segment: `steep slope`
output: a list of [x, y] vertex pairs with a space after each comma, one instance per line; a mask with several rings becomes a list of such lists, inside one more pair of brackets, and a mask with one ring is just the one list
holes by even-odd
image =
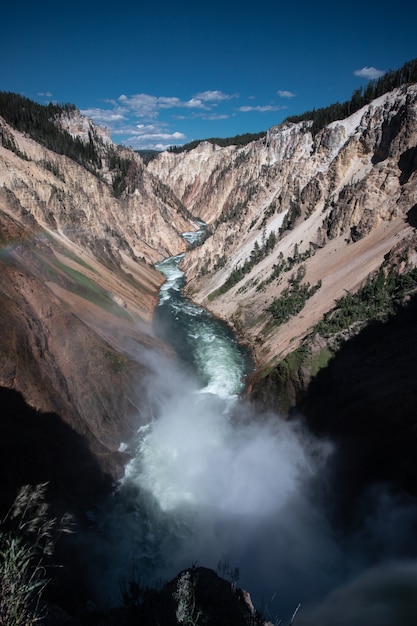
[[186, 250], [181, 232], [198, 228], [194, 216], [208, 223], [206, 242], [184, 256], [189, 294], [235, 326], [254, 351], [258, 367], [250, 382], [252, 397], [283, 414], [300, 409], [313, 431], [336, 438], [342, 450], [328, 484], [340, 497], [340, 505], [333, 496], [336, 513], [350, 511], [352, 524], [374, 481], [392, 481], [416, 495], [414, 481], [416, 395], [413, 382], [416, 340], [414, 299], [395, 320], [362, 329], [369, 316], [365, 313], [333, 335], [316, 328], [317, 322], [335, 320], [334, 303], [348, 293], [356, 294], [369, 277], [377, 274], [376, 287], [368, 289], [368, 300], [384, 288], [382, 277], [400, 274], [407, 277], [407, 291], [398, 290], [398, 307], [416, 288], [416, 273], [406, 273], [417, 266], [417, 86], [408, 85], [386, 94], [345, 120], [334, 122], [313, 136], [310, 122], [287, 123], [268, 131], [265, 138], [242, 147], [220, 148], [204, 142], [188, 154], [163, 153], [145, 168], [138, 155], [117, 147], [77, 114], [60, 121], [69, 133], [95, 144], [102, 166], [91, 169], [64, 154], [57, 154], [0, 119], [0, 396], [3, 403], [0, 422], [3, 498], [11, 498], [17, 485], [30, 481], [51, 481], [55, 496], [62, 497], [63, 507], [89, 504], [120, 475], [125, 460], [119, 444], [137, 428], [144, 405], [147, 363], [137, 358], [137, 350], [165, 349], [152, 335], [151, 320], [162, 278], [152, 265], [159, 259]]
[[[267, 373], [304, 342], [321, 319], [346, 292], [354, 292], [381, 267], [397, 271], [415, 265], [417, 86], [409, 84], [384, 95], [346, 119], [334, 122], [313, 136], [310, 122], [287, 123], [269, 130], [264, 138], [241, 147], [220, 148], [205, 141], [187, 154], [162, 153], [145, 167], [137, 154], [113, 145], [108, 137], [74, 111], [67, 111], [55, 122], [90, 146], [95, 156], [94, 167], [86, 166], [63, 154], [58, 154], [0, 119], [0, 211], [2, 240], [3, 346], [0, 373], [2, 386], [20, 391], [31, 406], [43, 411], [56, 411], [77, 431], [90, 436], [91, 444], [104, 459], [109, 449], [115, 451], [128, 424], [121, 425], [117, 407], [125, 367], [138, 370], [128, 350], [128, 340], [147, 346], [156, 344], [149, 326], [162, 278], [151, 266], [166, 256], [184, 251], [186, 244], [180, 233], [198, 228], [195, 217], [208, 223], [204, 245], [186, 253], [184, 264], [191, 296], [231, 323], [254, 350], [258, 368], [253, 387], [269, 389]], [[123, 416], [137, 403], [130, 391], [122, 394]], [[76, 365], [85, 346], [90, 346], [84, 370]], [[315, 351], [320, 352], [326, 342], [317, 337]], [[106, 402], [111, 386], [119, 390]], [[310, 371], [301, 385], [308, 384]]]
[[[157, 181], [144, 170], [139, 155], [122, 148], [117, 148], [112, 144], [97, 144], [101, 159], [101, 167], [92, 171], [64, 155], [55, 153], [14, 129], [0, 119], [1, 155], [0, 184], [15, 200], [20, 207], [46, 229], [88, 248], [95, 254], [107, 259], [117, 258], [120, 251], [125, 251], [134, 259], [143, 258], [151, 263], [184, 250], [185, 243], [181, 236], [182, 231], [194, 229], [189, 215], [163, 184]], [[130, 193], [126, 190], [115, 195], [115, 181], [123, 176], [119, 165], [129, 167], [126, 177]], [[112, 170], [112, 162], [117, 163]]]
[[[219, 148], [204, 144], [187, 154], [163, 154], [149, 164], [150, 171], [167, 181], [186, 206], [207, 223], [209, 236], [202, 247], [187, 254], [183, 266], [188, 279], [188, 292], [218, 315], [229, 320], [255, 349], [258, 365], [277, 363], [296, 347], [322, 317], [346, 291], [355, 291], [383, 262], [385, 257], [400, 241], [404, 242], [403, 251], [410, 263], [415, 264], [414, 228], [407, 217], [416, 209], [417, 85], [407, 85], [382, 96], [347, 119], [334, 122], [312, 137], [309, 122], [287, 123], [269, 130], [265, 138], [243, 147]], [[283, 293], [291, 292], [294, 282], [317, 287], [300, 312], [281, 323], [276, 322], [270, 308]]]
[[[161, 348], [152, 333], [151, 322], [159, 288], [164, 279], [153, 267], [153, 263], [169, 255], [183, 251], [186, 244], [180, 233], [197, 227], [179, 201], [158, 181], [144, 171], [140, 158], [132, 152], [116, 146], [75, 111], [59, 122], [83, 142], [94, 140], [96, 153], [100, 154], [101, 166], [96, 171], [65, 155], [52, 151], [0, 119], [0, 386], [20, 393], [32, 416], [52, 413], [85, 441], [95, 463], [113, 479], [119, 476], [126, 459], [118, 451], [121, 441], [135, 431], [142, 401], [142, 386], [146, 368], [135, 356], [138, 349]], [[9, 464], [10, 488], [19, 484], [19, 480], [35, 480], [16, 447], [11, 447], [2, 460]], [[14, 424], [3, 415], [0, 425], [5, 441], [18, 441], [19, 420]], [[129, 184], [116, 194], [114, 180], [122, 180], [120, 164], [130, 167]], [[46, 458], [55, 444], [45, 435], [40, 453]], [[50, 474], [38, 478], [50, 481]]]

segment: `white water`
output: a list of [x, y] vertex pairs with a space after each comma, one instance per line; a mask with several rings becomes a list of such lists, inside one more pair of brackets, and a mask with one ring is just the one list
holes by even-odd
[[[197, 564], [215, 569], [220, 561], [240, 570], [239, 586], [249, 590], [256, 605], [265, 608], [270, 619], [287, 621], [300, 602], [303, 606], [296, 623], [335, 624], [339, 607], [357, 602], [363, 615], [368, 615], [369, 603], [361, 594], [362, 582], [349, 584], [321, 608], [309, 615], [308, 606], [320, 600], [367, 565], [362, 539], [349, 541], [347, 549], [338, 545], [317, 498], [331, 448], [310, 436], [298, 422], [285, 422], [275, 415], [257, 415], [253, 408], [239, 399], [243, 376], [248, 367], [246, 356], [226, 329], [199, 307], [182, 298], [181, 289], [183, 277], [177, 266], [181, 256], [163, 263], [168, 280], [160, 292], [159, 331], [170, 320], [174, 324], [165, 330], [182, 353], [179, 361], [151, 353], [139, 356], [153, 372], [147, 383], [147, 411], [139, 417], [146, 424], [139, 429], [136, 441], [130, 443], [132, 461], [107, 513], [99, 518], [99, 530], [108, 542], [101, 565], [106, 581], [100, 583], [101, 592], [117, 604], [118, 578], [129, 575], [132, 563], [142, 582], [154, 583], [174, 577], [181, 569]], [[344, 623], [366, 624], [359, 615]], [[394, 516], [385, 510], [383, 521], [387, 526]], [[373, 531], [383, 528], [379, 520], [373, 520]], [[383, 575], [378, 571], [370, 581], [383, 580]], [[364, 577], [363, 588], [369, 589], [369, 578]], [[392, 623], [381, 619], [376, 625]]]
[[259, 424], [254, 423], [250, 409], [234, 399], [226, 399], [203, 393], [196, 388], [187, 389], [174, 372], [166, 372], [170, 377], [169, 389], [159, 398], [157, 418], [139, 433], [135, 457], [128, 467], [116, 501], [116, 514], [112, 512], [112, 523], [117, 525], [115, 544], [118, 557], [124, 552], [124, 561], [117, 575], [128, 572], [130, 557], [134, 560], [142, 578], [151, 582], [170, 579], [183, 569], [195, 563], [216, 569], [220, 560], [240, 569], [240, 585], [249, 590], [258, 606], [266, 603], [273, 616], [288, 616], [301, 601], [306, 602], [324, 594], [342, 574], [340, 556], [324, 517], [316, 507], [307, 487], [323, 466], [328, 450], [304, 437], [301, 428], [272, 417]]
[[288, 423], [273, 415], [256, 416], [252, 408], [240, 399], [244, 376], [251, 368], [247, 352], [239, 346], [227, 327], [181, 295], [182, 275], [178, 267], [181, 256], [166, 261], [159, 267], [168, 277], [162, 289], [156, 324], [160, 333], [171, 339], [181, 354], [179, 361], [151, 353], [139, 356], [154, 373], [147, 382], [147, 411], [139, 417], [146, 424], [139, 429], [137, 439], [129, 444], [132, 460], [107, 512], [98, 521], [100, 531], [109, 541], [101, 571], [106, 571], [107, 584], [101, 583], [101, 590], [117, 603], [118, 578], [129, 573], [132, 561], [142, 580], [151, 583], [172, 578], [182, 569], [196, 563], [216, 570], [219, 561], [240, 569], [239, 585], [249, 590], [255, 602], [268, 605], [269, 612], [283, 616], [290, 615], [300, 601], [311, 600], [332, 587], [334, 577], [340, 577], [340, 559], [324, 516], [315, 506], [310, 495], [310, 484], [322, 470], [330, 448], [312, 440], [298, 423]]
[[166, 283], [161, 287], [160, 304], [155, 315], [155, 330], [167, 343], [171, 343], [176, 350], [184, 366], [199, 380], [202, 392], [212, 393], [223, 398], [235, 397], [244, 390], [243, 379], [250, 369], [249, 354], [239, 346], [228, 327], [220, 321], [215, 319], [203, 308], [182, 296], [181, 289], [184, 283], [184, 275], [178, 266], [184, 255], [179, 255], [161, 262], [157, 267], [166, 277]]

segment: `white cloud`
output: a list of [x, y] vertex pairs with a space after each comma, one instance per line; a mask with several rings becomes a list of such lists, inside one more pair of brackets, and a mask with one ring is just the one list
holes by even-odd
[[162, 109], [178, 108], [179, 107], [184, 106], [184, 105], [179, 98], [175, 97], [157, 97], [156, 96], [155, 101], [157, 108]]
[[49, 92], [39, 92], [37, 95], [41, 97], [52, 97], [52, 93], [48, 91]]
[[254, 112], [252, 111], [261, 112], [265, 112], [276, 111], [281, 110], [286, 108], [285, 106], [265, 105], [263, 106], [242, 106], [238, 108], [238, 111], [243, 112]]
[[150, 148], [165, 149], [167, 146], [183, 142], [188, 138], [183, 132], [175, 131], [170, 126], [173, 120], [183, 120], [200, 118], [213, 121], [227, 118], [231, 116], [230, 112], [219, 110], [222, 103], [238, 97], [236, 94], [227, 94], [218, 90], [208, 90], [197, 93], [187, 100], [174, 96], [157, 96], [145, 93], [129, 94], [122, 93], [115, 99], [105, 100], [105, 105], [109, 108], [92, 108], [81, 111], [84, 115], [92, 119], [96, 124], [108, 126], [113, 137], [120, 137], [123, 144], [131, 146], [135, 149], [142, 148]]
[[109, 110], [98, 108], [93, 108], [89, 109], [85, 109], [81, 110], [82, 115], [93, 120], [97, 125], [102, 125], [111, 124], [125, 120], [126, 118], [125, 116], [119, 113]]
[[138, 117], [142, 117], [150, 119], [157, 117], [160, 106], [158, 106], [158, 98], [154, 96], [146, 94], [136, 94], [129, 97], [123, 94], [116, 100], [121, 110], [134, 115]]
[[215, 121], [227, 119], [231, 116], [227, 114], [213, 114], [211, 115], [203, 116], [203, 119], [211, 121]]
[[175, 108], [202, 109], [209, 110], [211, 106], [215, 106], [219, 102], [230, 100], [238, 95], [226, 94], [217, 90], [212, 91], [203, 91], [184, 101], [177, 97], [155, 96], [143, 93], [130, 96], [123, 94], [118, 98], [117, 103], [112, 102], [114, 106], [119, 106], [123, 110], [128, 110], [139, 117], [155, 118], [158, 114], [158, 110], [163, 110]]
[[122, 111], [128, 111], [136, 116], [150, 119], [157, 118], [159, 110], [165, 110], [177, 108], [200, 109], [210, 110], [210, 106], [205, 103], [218, 101], [226, 97], [220, 98], [220, 92], [204, 92], [202, 94], [195, 96], [188, 100], [184, 101], [177, 97], [155, 96], [141, 93], [130, 96], [122, 95], [118, 98], [117, 102]]
[[195, 98], [191, 98], [191, 99], [183, 104], [184, 107], [189, 108], [208, 109], [210, 108], [205, 105], [204, 105], [201, 99]]
[[217, 102], [229, 100], [238, 97], [238, 94], [227, 94], [218, 90], [208, 90], [203, 92], [200, 92], [194, 96], [196, 98], [205, 102]]
[[278, 90], [277, 93], [280, 97], [285, 98], [291, 98], [295, 97], [296, 94], [290, 91], [286, 90]]
[[154, 125], [149, 125], [141, 124], [137, 124], [136, 127], [137, 128], [142, 131], [147, 130], [153, 130], [157, 127]]
[[182, 133], [178, 132], [168, 133], [159, 132], [151, 133], [143, 133], [136, 132], [127, 137], [123, 144], [131, 146], [134, 149], [146, 149], [165, 150], [171, 146], [186, 141], [186, 136]]
[[143, 149], [152, 149], [160, 151], [164, 151], [171, 147], [172, 145], [172, 143], [165, 144], [159, 143], [158, 143], [154, 145], [150, 144], [149, 146], [144, 146], [140, 148]]
[[376, 79], [384, 75], [386, 71], [379, 70], [373, 67], [366, 67], [366, 66], [361, 69], [355, 70], [353, 75], [371, 80]]
[[[208, 109], [208, 112], [201, 113], [193, 112], [190, 119], [194, 120], [199, 119], [211, 121], [227, 119], [234, 116], [236, 114], [231, 112], [220, 113], [215, 111], [211, 112], [211, 109]], [[180, 117], [175, 119], [181, 119]]]
[[168, 133], [164, 133], [160, 132], [158, 133], [137, 133], [137, 135], [132, 136], [132, 138], [144, 140], [150, 140], [154, 141], [161, 140], [170, 141], [168, 140], [178, 141], [182, 141], [186, 139], [186, 136], [182, 133], [178, 132]]
[[164, 150], [175, 144], [182, 143], [186, 140], [186, 135], [180, 131], [168, 132], [164, 130], [164, 125], [152, 124], [138, 124], [133, 127], [127, 127], [113, 134], [124, 135], [123, 144], [130, 146], [134, 149], [151, 149]]

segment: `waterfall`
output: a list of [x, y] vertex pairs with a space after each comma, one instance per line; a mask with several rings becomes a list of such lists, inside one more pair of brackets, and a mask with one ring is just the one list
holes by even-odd
[[[285, 421], [273, 414], [258, 414], [252, 406], [241, 399], [245, 376], [253, 366], [248, 351], [239, 344], [227, 326], [183, 296], [184, 277], [179, 267], [183, 254], [163, 261], [158, 267], [166, 276], [155, 315], [155, 333], [174, 349], [176, 358], [150, 352], [140, 356], [152, 372], [147, 382], [147, 410], [141, 417], [143, 425], [128, 446], [131, 457], [125, 475], [111, 501], [94, 522], [100, 538], [100, 591], [102, 599], [118, 604], [118, 580], [133, 570], [143, 584], [155, 585], [172, 578], [181, 570], [196, 564], [216, 569], [221, 563], [240, 573], [239, 586], [249, 590], [256, 606], [263, 607], [272, 622], [289, 621], [296, 607], [302, 604], [296, 623], [333, 625], [338, 608], [337, 594], [315, 612], [308, 609], [341, 584], [341, 605], [348, 607], [363, 588], [371, 589], [370, 582], [386, 579], [377, 575], [360, 579], [356, 586], [349, 582], [372, 562], [365, 556], [370, 538], [350, 537], [338, 542], [331, 528], [321, 494], [326, 475], [326, 465], [332, 454], [332, 446], [313, 437], [299, 420]], [[376, 533], [396, 517], [385, 511], [383, 520], [373, 520], [372, 530]], [[360, 597], [363, 615], [368, 616], [367, 597]], [[416, 519], [415, 507], [403, 515], [412, 521]], [[360, 615], [354, 623], [365, 624]]]

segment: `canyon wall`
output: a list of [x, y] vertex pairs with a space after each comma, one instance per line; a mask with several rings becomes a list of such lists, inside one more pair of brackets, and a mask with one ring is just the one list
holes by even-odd
[[[135, 152], [113, 145], [107, 134], [74, 111], [59, 122], [66, 131], [88, 143], [93, 139], [102, 164], [94, 170], [44, 147], [0, 118], [0, 471], [3, 478], [0, 516], [21, 484], [48, 481], [55, 505], [64, 510], [92, 507], [122, 474], [127, 458], [122, 444], [136, 431], [147, 408], [148, 351], [169, 352], [153, 334], [152, 319], [163, 277], [153, 266], [165, 257], [187, 251], [182, 232], [199, 229], [197, 218], [207, 224], [204, 243], [186, 252], [182, 266], [186, 274], [188, 295], [231, 324], [254, 352], [257, 368], [247, 382], [251, 401], [284, 417], [302, 417], [312, 432], [336, 442], [340, 452], [325, 473], [334, 519], [355, 529], [372, 488], [380, 484], [392, 486], [395, 494], [416, 496], [414, 479], [417, 395], [414, 382], [417, 335], [415, 323], [417, 276], [411, 272], [417, 267], [417, 85], [407, 85], [384, 95], [346, 119], [335, 121], [313, 136], [310, 122], [288, 123], [269, 129], [264, 138], [242, 146], [220, 147], [205, 141], [188, 153], [163, 152], [146, 166]], [[370, 323], [371, 310], [330, 337], [316, 326], [328, 315], [335, 315], [335, 304], [347, 294], [355, 294], [373, 277], [390, 275], [403, 276], [406, 289], [394, 297], [396, 315]], [[300, 307], [282, 315], [278, 305], [301, 293], [307, 296]], [[213, 576], [194, 568], [190, 572], [217, 586]], [[113, 163], [128, 163], [127, 184]]]
[[[162, 349], [152, 333], [152, 317], [163, 278], [152, 266], [164, 257], [186, 250], [182, 232], [196, 228], [188, 213], [168, 189], [145, 170], [139, 156], [123, 148], [118, 148], [93, 128], [102, 162], [99, 171], [92, 171], [66, 156], [49, 150], [0, 119], [0, 291], [1, 297], [0, 330], [0, 387], [20, 393], [30, 415], [54, 414], [87, 442], [94, 461], [112, 479], [120, 477], [126, 459], [119, 449], [121, 442], [136, 430], [143, 399], [143, 382], [147, 367], [134, 356], [141, 349]], [[20, 478], [13, 475], [13, 464], [19, 457], [19, 439], [10, 420], [3, 420], [0, 425], [8, 442], [3, 459], [12, 482], [33, 479], [20, 457]], [[133, 164], [135, 176], [134, 191], [116, 197], [112, 183], [115, 173], [108, 165], [108, 152]], [[74, 121], [67, 117], [63, 126], [82, 138], [86, 127], [91, 131], [92, 126], [76, 113]], [[55, 446], [45, 435], [44, 456]]]
[[[354, 291], [383, 264], [385, 256], [400, 246], [405, 260], [414, 265], [416, 260], [413, 215], [416, 211], [417, 87], [413, 85], [402, 87], [384, 95], [346, 119], [333, 122], [313, 137], [309, 122], [286, 123], [270, 129], [264, 138], [242, 147], [220, 148], [204, 142], [189, 153], [164, 153], [150, 163], [148, 169], [156, 176], [165, 181], [192, 213], [207, 222], [209, 235], [202, 246], [187, 254], [183, 264], [188, 280], [188, 294], [231, 323], [255, 349], [258, 365], [264, 366], [276, 363], [297, 347], [314, 326], [344, 293]], [[302, 282], [322, 285], [306, 303], [301, 313], [280, 324], [274, 324], [268, 309], [289, 285], [301, 264], [304, 277]], [[243, 269], [240, 278], [224, 290], [225, 283], [239, 266]], [[282, 271], [274, 271], [281, 263]]]
[[[220, 147], [204, 141], [188, 153], [163, 152], [145, 166], [139, 155], [111, 143], [109, 137], [75, 112], [62, 117], [59, 124], [72, 135], [93, 142], [101, 160], [100, 167], [88, 168], [65, 155], [53, 152], [0, 119], [0, 159], [1, 291], [2, 295], [0, 385], [21, 393], [26, 403], [36, 411], [55, 412], [73, 429], [88, 440], [93, 454], [109, 474], [117, 477], [123, 463], [119, 450], [120, 442], [136, 428], [147, 365], [136, 360], [129, 346], [163, 349], [152, 333], [152, 315], [163, 278], [154, 268], [155, 262], [187, 250], [181, 233], [199, 228], [196, 218], [208, 224], [204, 244], [186, 252], [183, 263], [189, 296], [229, 322], [253, 350], [258, 368], [249, 384], [254, 396], [284, 412], [308, 386], [315, 369], [298, 365], [286, 383], [285, 400], [276, 405], [278, 369], [281, 363], [310, 338], [316, 326], [344, 294], [355, 292], [380, 269], [400, 272], [416, 265], [417, 159], [417, 85], [406, 85], [382, 96], [344, 120], [335, 121], [313, 136], [310, 122], [285, 123], [267, 130], [265, 137], [244, 146]], [[309, 294], [300, 310], [284, 319], [276, 319], [276, 302], [304, 286]], [[115, 194], [116, 169], [110, 162], [128, 162], [128, 184]], [[326, 340], [317, 333], [308, 349], [319, 356], [327, 350]]]

